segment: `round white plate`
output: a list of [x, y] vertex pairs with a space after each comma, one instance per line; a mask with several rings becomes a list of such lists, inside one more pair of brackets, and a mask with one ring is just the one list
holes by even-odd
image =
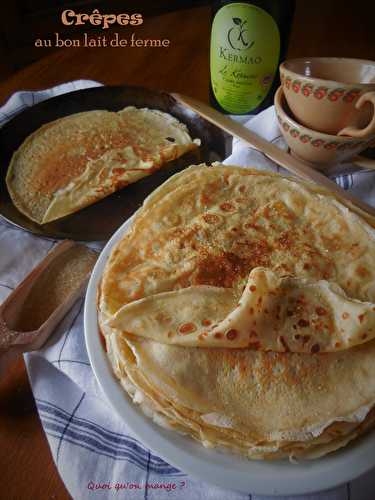
[[86, 295], [84, 315], [85, 338], [90, 362], [98, 382], [112, 406], [136, 437], [156, 454], [172, 465], [198, 479], [229, 489], [252, 494], [277, 495], [305, 494], [328, 489], [353, 479], [375, 466], [375, 432], [339, 451], [320, 459], [293, 464], [285, 460], [271, 462], [247, 460], [232, 454], [228, 454], [205, 448], [192, 439], [164, 429], [153, 423], [130, 399], [114, 375], [101, 341], [97, 323], [96, 292], [105, 264], [113, 246], [118, 242], [129, 228], [132, 222], [130, 218], [113, 236], [102, 251], [91, 276]]

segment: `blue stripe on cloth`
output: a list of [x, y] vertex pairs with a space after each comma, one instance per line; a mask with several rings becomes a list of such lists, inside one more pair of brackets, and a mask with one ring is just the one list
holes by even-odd
[[[68, 338], [75, 325], [78, 318], [83, 308], [84, 303], [84, 299], [81, 299], [80, 305], [77, 312], [76, 313], [65, 335], [64, 340], [61, 347], [58, 358], [58, 361], [61, 361], [62, 353]], [[58, 362], [59, 366], [60, 368], [60, 362], [59, 364]]]
[[[88, 419], [80, 417], [74, 416], [74, 422], [81, 426], [94, 431], [102, 437], [112, 442], [117, 445], [122, 444], [132, 446], [133, 442], [140, 450], [148, 451], [139, 442], [139, 441], [129, 436], [111, 431]], [[70, 414], [61, 408], [45, 400], [36, 397], [37, 406], [39, 411], [44, 411], [65, 420], [69, 418]], [[153, 459], [165, 465], [166, 462], [153, 454]]]
[[[140, 458], [130, 451], [125, 452], [120, 450], [113, 452], [111, 448], [101, 445], [96, 440], [85, 435], [74, 431], [69, 426], [64, 433], [63, 440], [70, 443], [93, 452], [96, 454], [108, 457], [118, 461], [124, 460], [137, 466], [143, 470], [147, 470], [147, 460]], [[164, 468], [156, 467], [150, 464], [150, 470], [159, 475], [182, 476], [185, 475], [171, 466]], [[62, 427], [54, 424], [48, 424], [43, 422], [44, 429], [47, 435], [61, 440], [61, 433]]]
[[[91, 450], [99, 454], [104, 454], [117, 460], [120, 459], [128, 459], [140, 467], [145, 470], [147, 465], [147, 459], [140, 456], [134, 453], [130, 450], [117, 450], [111, 447], [104, 445], [97, 440], [83, 433], [77, 432], [69, 426], [66, 430], [64, 434], [74, 442], [74, 444], [82, 444], [91, 448]], [[53, 433], [57, 436], [61, 436], [62, 431], [65, 428], [61, 425], [50, 423], [43, 421], [46, 430]]]
[[10, 287], [12, 286], [6, 284], [0, 283], [0, 287], [3, 287], [8, 289], [12, 291], [13, 289], [14, 291], [14, 287]]
[[54, 360], [50, 362], [53, 364], [59, 364], [60, 367], [61, 363], [73, 363], [80, 364], [86, 366], [91, 367], [90, 363], [85, 361], [78, 360], [64, 359], [60, 359], [58, 360]]
[[[142, 461], [146, 461], [146, 456], [148, 460], [148, 451], [140, 448], [136, 449], [134, 446], [130, 446], [122, 445], [114, 446], [110, 443], [106, 442], [98, 437], [98, 436], [92, 433], [85, 431], [84, 432], [72, 422], [69, 424], [69, 429], [77, 433], [81, 436], [85, 436], [92, 439], [96, 440], [98, 446], [103, 446], [106, 450], [118, 455], [121, 452], [127, 453], [131, 453]], [[63, 423], [53, 418], [48, 418], [42, 417], [43, 425], [47, 428], [51, 429], [56, 430], [61, 427]], [[156, 460], [158, 461], [152, 460], [152, 465], [159, 470], [166, 469], [166, 468], [170, 470], [171, 466], [165, 462], [160, 462], [160, 459]]]
[[85, 396], [85, 395], [84, 391], [79, 401], [73, 410], [73, 411], [68, 419], [64, 425], [64, 427], [62, 430], [59, 441], [56, 456], [56, 463], [58, 463], [60, 454], [61, 447], [64, 436], [68, 431], [69, 426], [71, 422], [74, 417], [74, 415], [82, 403], [83, 400]]
[[334, 177], [334, 180], [336, 183], [337, 184], [342, 188], [344, 187], [343, 184], [343, 177], [341, 176], [337, 177]]
[[155, 455], [151, 454], [147, 449], [143, 447], [134, 439], [127, 436], [109, 431], [94, 423], [71, 415], [62, 409], [45, 401], [36, 400], [37, 405], [43, 425], [48, 434], [56, 437], [60, 436], [69, 420], [69, 427], [65, 430], [63, 439], [78, 445], [114, 459], [131, 461], [146, 471], [148, 459], [150, 462], [150, 469], [159, 474], [167, 474], [179, 476], [185, 475]]
[[354, 183], [354, 178], [352, 174], [346, 174], [348, 175], [343, 175], [335, 177], [334, 178], [335, 181], [339, 186], [345, 190], [351, 189], [353, 187]]
[[[77, 443], [77, 441], [73, 439], [71, 439], [69, 435], [66, 435], [63, 440], [71, 444], [79, 446], [81, 448], [83, 448], [100, 455], [105, 456], [112, 459], [119, 460], [125, 460], [130, 463], [132, 463], [138, 466], [140, 465], [134, 461], [129, 457], [113, 456], [113, 454], [109, 454], [102, 451], [100, 452], [94, 447], [89, 446], [85, 443]], [[54, 438], [59, 439], [60, 435], [60, 433], [59, 432], [55, 433], [45, 428], [44, 429], [45, 433], [49, 436]]]
[[[147, 449], [142, 446], [138, 441], [125, 435], [111, 432], [96, 424], [85, 419], [74, 417], [72, 420], [72, 425], [76, 425], [84, 431], [82, 432], [87, 432], [91, 431], [98, 437], [108, 442], [105, 444], [116, 445], [116, 450], [118, 446], [126, 446], [131, 447], [134, 451], [147, 454]], [[41, 413], [46, 412], [46, 418], [52, 416], [63, 421], [68, 421], [70, 414], [62, 410], [55, 407], [48, 408], [48, 403], [41, 403], [37, 402], [38, 409]], [[161, 464], [167, 464], [163, 460], [155, 456], [156, 461]], [[43, 414], [40, 418], [44, 418]]]
[[[97, 453], [99, 452], [95, 449], [85, 444], [80, 443], [78, 446], [87, 450], [106, 457], [112, 459], [122, 461], [120, 460], [125, 460], [130, 463], [139, 467], [139, 465], [130, 458], [116, 457], [115, 458], [112, 454], [108, 454], [104, 452]], [[186, 475], [182, 473], [177, 473], [172, 472], [168, 471], [159, 472], [161, 471], [154, 471], [159, 475], [163, 476], [167, 475], [173, 477], [185, 477]], [[69, 435], [63, 438], [65, 442], [75, 445], [77, 445], [76, 441], [69, 438]], [[51, 437], [59, 439], [59, 435], [54, 434], [46, 430], [45, 429], [46, 434]]]
[[[149, 450], [148, 455], [147, 466], [145, 483], [146, 485], [149, 483], [150, 467], [150, 456], [151, 454]], [[148, 488], [145, 488], [144, 496], [144, 500], [148, 500]]]

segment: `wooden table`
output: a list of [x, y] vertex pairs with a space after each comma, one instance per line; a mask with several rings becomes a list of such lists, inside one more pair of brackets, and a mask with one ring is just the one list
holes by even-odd
[[[141, 38], [169, 38], [171, 48], [76, 48], [60, 49], [15, 74], [0, 84], [0, 103], [19, 89], [42, 89], [66, 81], [82, 78], [94, 79], [107, 84], [120, 84], [141, 85], [153, 88], [185, 93], [203, 100], [208, 98], [209, 73], [208, 56], [209, 52], [210, 10], [204, 7], [167, 14], [146, 20], [143, 26], [133, 30]], [[0, 382], [0, 468], [2, 475], [0, 498], [15, 499], [65, 499], [69, 496], [54, 466], [45, 435], [42, 430], [25, 370], [23, 361], [19, 360], [12, 367], [6, 378]], [[308, 3], [302, 0], [297, 3], [295, 20], [290, 42], [289, 57], [324, 55], [346, 56], [375, 59], [375, 45], [373, 41], [373, 23], [375, 8], [367, 6], [361, 10], [343, 9], [342, 2], [317, 0]]]

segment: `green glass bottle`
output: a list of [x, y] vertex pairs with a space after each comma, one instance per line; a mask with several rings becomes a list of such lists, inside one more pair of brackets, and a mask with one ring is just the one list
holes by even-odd
[[257, 0], [238, 2], [219, 0], [214, 3], [211, 33], [210, 54], [210, 98], [212, 105], [224, 113], [235, 114], [256, 114], [272, 104], [274, 94], [279, 84], [278, 67], [280, 63], [285, 57], [295, 5], [295, 0]]

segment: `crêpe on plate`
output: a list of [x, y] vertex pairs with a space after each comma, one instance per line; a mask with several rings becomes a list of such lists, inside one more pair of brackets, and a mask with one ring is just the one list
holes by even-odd
[[206, 446], [223, 448], [253, 458], [318, 457], [343, 446], [373, 426], [375, 398], [375, 351], [374, 328], [375, 292], [375, 231], [369, 222], [323, 190], [295, 179], [249, 169], [216, 165], [212, 167], [195, 166], [172, 178], [149, 197], [135, 219], [130, 230], [114, 249], [105, 267], [98, 298], [99, 322], [114, 371], [133, 400], [158, 423], [192, 436]]
[[39, 224], [43, 224], [75, 212], [152, 173], [170, 161], [197, 147], [200, 141], [191, 139], [186, 126], [170, 115], [157, 110], [128, 107], [121, 111], [114, 112], [99, 110], [74, 114], [44, 125], [27, 138], [13, 156], [8, 170], [6, 179], [8, 190], [15, 205], [25, 215]]

